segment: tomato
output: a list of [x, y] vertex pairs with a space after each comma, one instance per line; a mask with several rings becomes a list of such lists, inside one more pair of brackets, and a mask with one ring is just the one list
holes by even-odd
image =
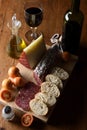
[[32, 123], [34, 119], [33, 118], [32, 114], [26, 113], [22, 116], [21, 120], [21, 124], [26, 127], [29, 127]]
[[12, 95], [11, 91], [3, 89], [3, 90], [0, 91], [0, 95], [1, 99], [2, 99], [8, 102], [12, 100]]

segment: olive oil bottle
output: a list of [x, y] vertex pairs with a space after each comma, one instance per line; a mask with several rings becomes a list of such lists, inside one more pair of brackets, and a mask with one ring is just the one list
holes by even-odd
[[68, 52], [72, 54], [75, 54], [76, 55], [78, 51], [80, 44], [80, 40], [81, 36], [82, 28], [84, 17], [83, 13], [80, 11], [80, 0], [72, 0], [71, 9], [70, 9], [65, 13], [64, 18], [63, 28], [62, 35], [62, 44], [63, 50]]
[[20, 56], [23, 50], [26, 46], [26, 45], [23, 39], [22, 40], [19, 36], [15, 35], [12, 35], [10, 39], [6, 49], [9, 56], [15, 59], [18, 59]]
[[19, 29], [21, 26], [21, 21], [17, 20], [16, 15], [15, 13], [12, 17], [11, 23], [10, 21], [7, 25], [11, 31], [11, 36], [9, 41], [7, 45], [7, 48], [6, 49], [9, 56], [15, 59], [17, 59], [21, 56], [20, 55], [25, 47], [26, 47], [26, 43], [24, 41], [19, 35], [18, 32], [19, 34]]

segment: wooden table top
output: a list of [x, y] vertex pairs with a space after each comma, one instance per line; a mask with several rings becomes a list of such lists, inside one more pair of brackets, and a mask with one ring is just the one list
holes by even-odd
[[[6, 129], [7, 130], [28, 130], [26, 129], [37, 130], [39, 129], [44, 130], [86, 130], [87, 128], [87, 35], [87, 22], [86, 24], [87, 18], [87, 2], [86, 0], [82, 0], [81, 3], [81, 10], [83, 11], [85, 18], [83, 26], [82, 34], [81, 39], [81, 47], [78, 54], [79, 58], [79, 59], [73, 71], [66, 88], [63, 92], [59, 99], [59, 100], [48, 123], [43, 123], [39, 120], [36, 120], [34, 124], [29, 128], [25, 128], [20, 125], [20, 124], [8, 122], [3, 119], [1, 115], [1, 111], [3, 107], [0, 103], [0, 127], [2, 127]], [[8, 68], [12, 65], [12, 59], [7, 55], [6, 50], [6, 46], [8, 43], [9, 39], [11, 35], [11, 31], [8, 29], [7, 24], [10, 21], [13, 14], [16, 13], [18, 19], [22, 22], [22, 26], [19, 32], [19, 34], [25, 41], [25, 33], [29, 28], [26, 24], [24, 18], [23, 10], [24, 2], [26, 0], [0, 0], [0, 50], [0, 86], [3, 79], [7, 77], [7, 72]], [[51, 36], [55, 33], [60, 33], [61, 35], [62, 30], [63, 16], [66, 10], [70, 7], [70, 3], [72, 3], [68, 0], [66, 0], [63, 2], [60, 0], [42, 0], [44, 12], [44, 17], [43, 21], [39, 27], [37, 28], [42, 31], [45, 37], [45, 41], [49, 45]]]

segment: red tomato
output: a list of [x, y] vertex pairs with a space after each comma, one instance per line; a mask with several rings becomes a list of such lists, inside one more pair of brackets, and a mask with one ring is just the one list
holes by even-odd
[[27, 113], [26, 113], [22, 116], [21, 121], [22, 125], [26, 127], [28, 127], [32, 124], [33, 120], [33, 116], [31, 114]]
[[4, 89], [0, 91], [0, 95], [1, 99], [2, 99], [8, 102], [12, 100], [12, 95], [11, 91]]

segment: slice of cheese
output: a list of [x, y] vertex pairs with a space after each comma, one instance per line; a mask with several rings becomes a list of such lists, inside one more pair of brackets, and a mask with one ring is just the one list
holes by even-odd
[[44, 40], [42, 33], [37, 39], [31, 42], [31, 44], [30, 44], [23, 50], [25, 53], [29, 64], [31, 68], [34, 68], [41, 59], [44, 54], [45, 54], [46, 50], [46, 48]]

